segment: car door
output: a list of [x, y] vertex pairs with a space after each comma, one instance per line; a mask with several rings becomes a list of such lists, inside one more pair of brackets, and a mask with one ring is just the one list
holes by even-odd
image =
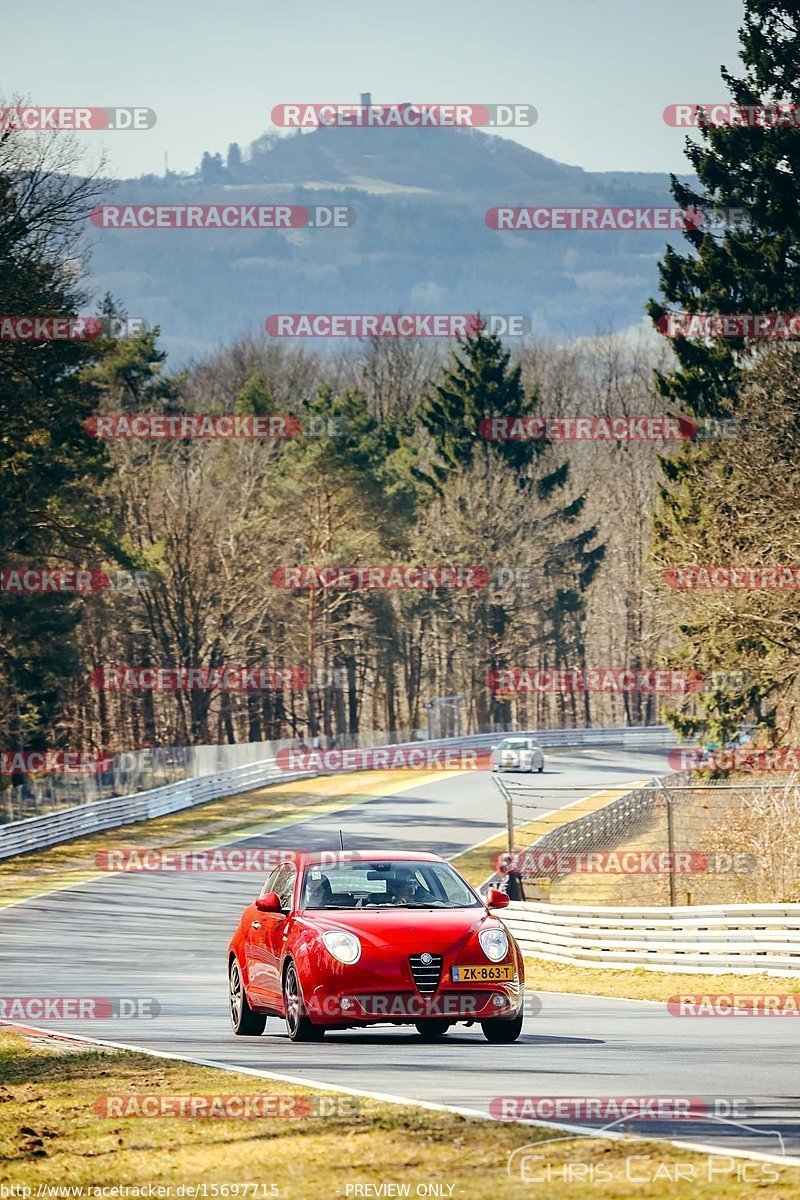
[[278, 895], [281, 903], [281, 911], [274, 913], [257, 913], [260, 920], [260, 989], [264, 997], [263, 1004], [276, 1007], [282, 1003], [282, 989], [280, 975], [280, 965], [284, 943], [288, 935], [288, 924], [293, 906], [296, 875], [296, 866], [292, 863], [287, 863], [280, 867], [269, 889]]
[[[255, 1002], [263, 1005], [266, 985], [264, 934], [264, 918], [269, 914], [263, 914], [252, 903], [247, 910], [244, 917], [245, 961], [248, 988]], [[259, 895], [264, 895], [274, 890], [275, 882], [283, 868], [277, 866], [268, 876]]]

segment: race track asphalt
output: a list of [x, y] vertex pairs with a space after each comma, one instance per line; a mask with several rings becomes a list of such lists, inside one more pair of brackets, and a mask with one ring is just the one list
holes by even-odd
[[[763, 1154], [800, 1156], [800, 1100], [797, 1082], [797, 1026], [791, 1017], [690, 1019], [670, 1016], [664, 1004], [541, 992], [541, 1010], [527, 1017], [522, 1038], [512, 1046], [489, 1045], [478, 1027], [456, 1026], [440, 1044], [422, 1044], [413, 1029], [391, 1027], [327, 1034], [323, 1044], [291, 1044], [279, 1019], [271, 1018], [261, 1039], [236, 1039], [229, 1028], [226, 987], [226, 948], [241, 911], [261, 887], [262, 877], [251, 874], [137, 873], [114, 874], [0, 909], [0, 993], [4, 996], [53, 996], [153, 997], [161, 1008], [157, 1018], [36, 1022], [44, 1028], [305, 1082], [486, 1113], [492, 1100], [502, 1096], [615, 1097], [691, 1097], [717, 1100], [729, 1119], [631, 1122], [615, 1128]], [[235, 843], [244, 847], [336, 849], [341, 828], [347, 849], [426, 849], [449, 857], [500, 832], [506, 823], [503, 801], [484, 771], [441, 778]], [[566, 752], [548, 757], [545, 775], [533, 777], [542, 811], [558, 808], [594, 791], [666, 770], [665, 755], [609, 749]]]

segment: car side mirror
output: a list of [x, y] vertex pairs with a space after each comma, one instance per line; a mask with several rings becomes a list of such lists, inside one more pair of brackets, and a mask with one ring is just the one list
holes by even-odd
[[255, 902], [256, 909], [261, 912], [282, 912], [280, 899], [277, 893], [271, 892], [258, 897]]
[[510, 901], [509, 896], [504, 892], [494, 888], [489, 888], [486, 899], [487, 907], [494, 909], [499, 909], [507, 907]]

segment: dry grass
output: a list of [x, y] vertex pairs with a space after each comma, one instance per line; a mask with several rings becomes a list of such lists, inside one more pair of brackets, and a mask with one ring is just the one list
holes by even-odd
[[753, 995], [795, 992], [798, 984], [798, 974], [783, 976], [723, 974], [709, 975], [654, 971], [642, 969], [617, 970], [605, 967], [585, 968], [552, 962], [526, 955], [526, 988], [535, 991], [550, 991], [586, 995], [593, 994], [612, 997], [666, 1002], [670, 997], [679, 994], [735, 993]]
[[[58, 1042], [46, 1048], [32, 1046], [15, 1033], [0, 1033], [0, 1183], [28, 1186], [160, 1186], [228, 1184], [265, 1185], [256, 1197], [269, 1196], [272, 1183], [283, 1200], [314, 1200], [355, 1194], [355, 1185], [409, 1184], [411, 1196], [419, 1184], [439, 1184], [442, 1195], [480, 1200], [528, 1200], [542, 1191], [505, 1173], [509, 1154], [525, 1145], [543, 1157], [534, 1165], [539, 1177], [551, 1177], [545, 1193], [560, 1200], [584, 1200], [588, 1190], [598, 1200], [670, 1196], [672, 1200], [746, 1200], [760, 1189], [736, 1176], [745, 1164], [681, 1150], [663, 1143], [578, 1138], [553, 1141], [546, 1130], [363, 1100], [357, 1113], [293, 1119], [153, 1119], [98, 1116], [95, 1106], [101, 1095], [164, 1093], [173, 1096], [228, 1094], [291, 1095], [337, 1096], [282, 1083], [124, 1052], [83, 1051]], [[800, 1169], [749, 1163], [750, 1179], [774, 1172], [769, 1194], [784, 1200], [800, 1200]], [[628, 1178], [626, 1158], [637, 1156], [630, 1174], [652, 1180], [644, 1185]]]

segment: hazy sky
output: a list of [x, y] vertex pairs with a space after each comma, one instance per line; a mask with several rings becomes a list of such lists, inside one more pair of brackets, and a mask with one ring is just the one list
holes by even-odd
[[143, 105], [157, 110], [154, 130], [81, 135], [89, 146], [106, 148], [111, 173], [124, 176], [163, 171], [165, 150], [172, 170], [193, 170], [205, 149], [224, 153], [232, 140], [244, 146], [269, 128], [272, 105], [293, 101], [353, 102], [366, 90], [377, 101], [531, 103], [540, 111], [537, 126], [507, 134], [548, 156], [589, 169], [686, 170], [683, 132], [664, 125], [661, 112], [668, 103], [727, 100], [718, 72], [721, 63], [736, 68], [742, 0], [510, 0], [496, 4], [467, 0], [401, 0], [393, 5], [366, 0], [240, 0], [226, 5], [212, 0], [140, 0], [134, 5], [39, 1], [28, 10], [17, 8], [0, 44], [0, 95], [26, 94], [35, 105]]

